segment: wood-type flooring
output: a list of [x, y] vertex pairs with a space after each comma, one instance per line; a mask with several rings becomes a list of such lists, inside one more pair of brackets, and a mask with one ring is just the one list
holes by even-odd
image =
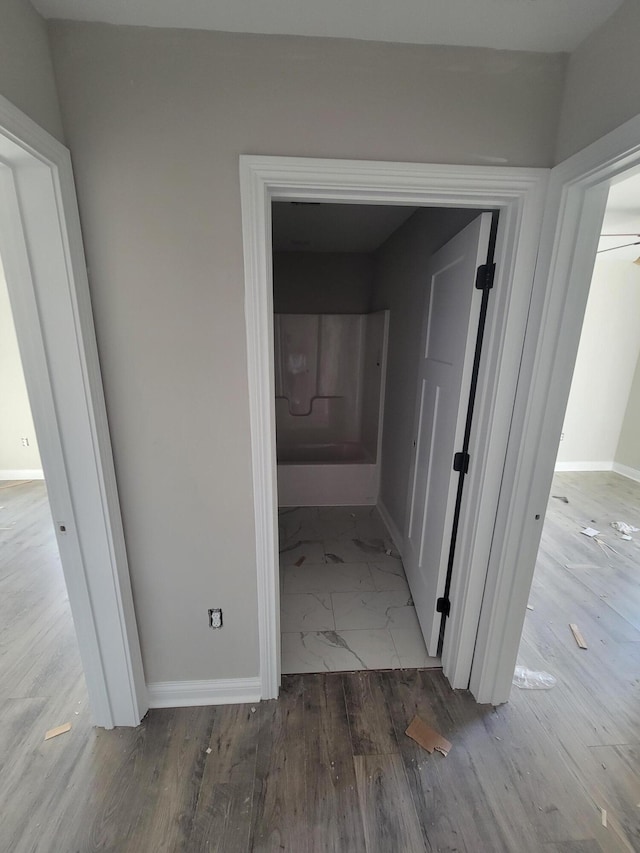
[[[568, 504], [551, 497], [520, 652], [521, 664], [553, 673], [559, 683], [550, 691], [513, 690], [511, 702], [498, 708], [477, 705], [467, 691], [452, 691], [440, 671], [405, 670], [285, 676], [280, 699], [249, 705], [151, 710], [138, 729], [97, 730], [90, 725], [82, 673], [43, 484], [31, 483], [0, 491], [0, 557], [0, 851], [10, 853], [57, 853], [187, 851], [321, 853], [498, 853], [595, 853], [640, 850], [640, 534], [628, 543], [610, 528], [610, 521], [623, 520], [640, 527], [640, 485], [612, 473], [557, 474], [551, 494], [568, 497]], [[449, 755], [428, 754], [403, 733], [416, 712], [454, 744]], [[578, 532], [586, 523], [598, 528], [618, 554], [608, 551]], [[46, 729], [71, 721], [71, 732], [44, 742]], [[579, 650], [568, 624], [577, 623], [589, 648]]]

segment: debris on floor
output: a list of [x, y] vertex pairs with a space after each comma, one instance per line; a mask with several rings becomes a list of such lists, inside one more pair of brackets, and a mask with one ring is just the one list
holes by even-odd
[[211, 747], [209, 747], [205, 750], [206, 754], [211, 754], [212, 750]]
[[607, 812], [604, 808], [600, 808], [601, 814], [601, 823], [603, 827], [607, 828]]
[[600, 533], [601, 532], [591, 527], [585, 527], [581, 532], [582, 534], [587, 536], [588, 537], [593, 538], [599, 535]]
[[44, 739], [45, 741], [54, 738], [71, 730], [71, 723], [66, 723], [51, 729], [46, 732]]
[[295, 566], [300, 567], [304, 562], [306, 558], [304, 555], [297, 559], [294, 564]]
[[412, 739], [431, 754], [436, 750], [446, 757], [451, 749], [453, 745], [437, 732], [425, 723], [421, 718], [415, 715], [405, 732], [406, 735]]
[[569, 626], [576, 642], [580, 649], [586, 649], [588, 648], [583, 636], [580, 631], [578, 627], [575, 623], [569, 623]]
[[566, 504], [570, 503], [569, 502], [568, 498], [566, 496], [554, 495], [553, 494], [552, 498], [557, 499], [561, 501]]
[[593, 537], [594, 541], [604, 550], [606, 548], [615, 554], [619, 556], [619, 552], [617, 551], [605, 541], [598, 537]]
[[343, 558], [333, 553], [327, 552], [326, 551], [325, 555], [328, 562], [333, 563], [343, 563], [345, 562]]
[[527, 604], [527, 610], [533, 611], [534, 609], [533, 605]]
[[623, 538], [627, 537], [631, 538], [630, 534], [640, 531], [638, 530], [640, 529], [632, 525], [630, 525], [623, 521], [611, 521], [611, 527], [619, 532], [624, 535]]
[[555, 686], [557, 682], [554, 676], [544, 671], [533, 671], [523, 666], [516, 666], [513, 678], [513, 684], [522, 689], [550, 689]]

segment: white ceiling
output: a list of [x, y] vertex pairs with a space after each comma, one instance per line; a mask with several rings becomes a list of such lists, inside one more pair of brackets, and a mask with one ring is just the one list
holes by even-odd
[[340, 37], [379, 41], [485, 47], [503, 49], [543, 51], [571, 51], [621, 5], [621, 0], [32, 0], [34, 6], [46, 17], [146, 26], [184, 28], [255, 33]]
[[[605, 235], [620, 235], [600, 238], [599, 250], [620, 246], [640, 240], [640, 174], [637, 174], [611, 187], [609, 194], [601, 233]], [[632, 246], [608, 251], [600, 255], [601, 259], [618, 260], [634, 260], [640, 257], [640, 245]]]
[[275, 251], [331, 252], [350, 252], [367, 253], [375, 251], [418, 208], [412, 207], [326, 203], [306, 204], [283, 202], [275, 202], [272, 206], [273, 247]]

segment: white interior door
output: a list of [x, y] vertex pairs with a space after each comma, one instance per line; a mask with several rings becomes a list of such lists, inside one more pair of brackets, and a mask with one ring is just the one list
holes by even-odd
[[453, 454], [462, 448], [482, 293], [475, 285], [477, 268], [486, 262], [492, 218], [490, 213], [483, 213], [432, 256], [425, 274], [427, 293], [417, 391], [413, 454], [403, 557], [407, 576], [429, 655], [436, 656], [441, 618], [435, 607], [444, 590], [459, 473], [453, 471]]

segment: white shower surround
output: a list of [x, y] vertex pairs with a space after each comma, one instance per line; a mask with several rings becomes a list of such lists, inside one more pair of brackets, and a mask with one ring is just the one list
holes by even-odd
[[375, 505], [378, 499], [389, 315], [388, 311], [369, 314], [349, 315], [274, 315], [276, 409], [278, 462], [277, 469], [279, 506], [352, 506]]

